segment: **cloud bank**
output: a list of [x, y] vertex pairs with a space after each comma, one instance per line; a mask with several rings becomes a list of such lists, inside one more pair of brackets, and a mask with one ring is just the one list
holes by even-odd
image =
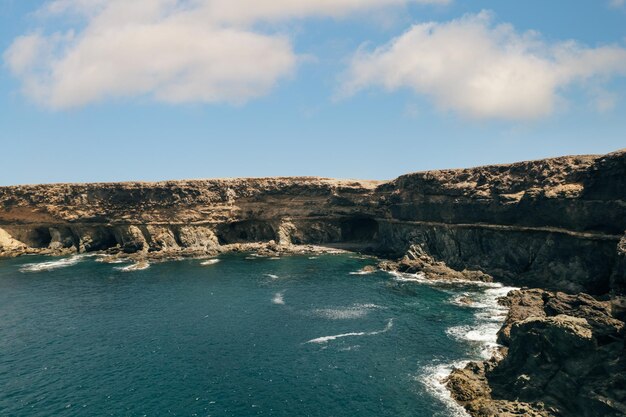
[[[583, 86], [590, 82], [594, 87], [613, 76], [626, 75], [626, 49], [618, 46], [586, 47], [572, 41], [555, 43], [544, 42], [536, 32], [519, 33], [509, 24], [494, 25], [492, 16], [487, 11], [445, 23], [433, 22], [415, 25], [400, 36], [373, 50], [362, 48], [352, 58], [349, 69], [344, 76], [342, 95], [351, 95], [369, 87], [381, 87], [390, 91], [407, 88], [421, 95], [429, 96], [439, 108], [454, 111], [471, 118], [489, 118], [519, 120], [543, 117], [553, 113], [561, 91], [575, 83]], [[611, 105], [607, 100], [600, 100], [602, 105]]]
[[44, 105], [58, 109], [80, 106], [112, 97], [148, 96], [157, 100], [171, 103], [194, 102], [219, 102], [242, 103], [268, 93], [278, 82], [294, 73], [299, 59], [288, 37], [273, 33], [264, 33], [253, 28], [257, 23], [312, 16], [340, 16], [381, 7], [396, 6], [409, 3], [444, 4], [450, 0], [131, 0], [56, 0], [47, 3], [37, 14], [44, 18], [80, 16], [81, 29], [50, 34], [34, 33], [16, 38], [4, 55], [4, 61], [13, 74], [21, 80], [24, 94]]

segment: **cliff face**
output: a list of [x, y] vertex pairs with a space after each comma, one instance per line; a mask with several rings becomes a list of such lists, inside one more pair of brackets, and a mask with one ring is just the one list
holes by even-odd
[[281, 244], [320, 244], [365, 250], [390, 257], [400, 257], [412, 245], [421, 247], [424, 252], [453, 268], [479, 270], [507, 283], [575, 292], [582, 291], [594, 294], [625, 293], [624, 265], [626, 218], [626, 151], [601, 156], [579, 156], [457, 170], [430, 171], [406, 175], [390, 182], [333, 180], [317, 178], [285, 178], [178, 181], [154, 183], [70, 184], [0, 187], [0, 255], [8, 256], [32, 252], [57, 253], [72, 251], [117, 250], [131, 252], [199, 254], [224, 244], [273, 240]]
[[456, 269], [469, 268], [480, 269], [507, 283], [577, 292], [582, 291], [601, 294], [618, 285], [619, 275], [614, 273], [620, 260], [616, 247], [626, 228], [626, 153], [618, 152], [601, 157], [567, 157], [505, 165], [410, 174], [380, 186], [378, 190], [388, 194], [388, 215], [393, 219], [381, 236], [384, 247], [401, 249], [409, 241], [420, 242], [426, 251]]

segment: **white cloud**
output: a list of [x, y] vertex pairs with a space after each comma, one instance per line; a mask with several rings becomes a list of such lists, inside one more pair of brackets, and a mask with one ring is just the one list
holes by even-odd
[[193, 101], [210, 102], [243, 102], [268, 92], [279, 78], [288, 75], [295, 68], [296, 60], [288, 40], [239, 30], [186, 25], [178, 22], [161, 22], [157, 24], [130, 25], [92, 32], [79, 38], [66, 41], [61, 56], [45, 59], [40, 66], [27, 67], [34, 47], [43, 56], [50, 57], [54, 42], [36, 35], [19, 38], [7, 52], [5, 58], [14, 72], [22, 77], [26, 94], [53, 108], [66, 108], [82, 105], [108, 97], [120, 97], [150, 94], [160, 101], [177, 103]]
[[620, 8], [625, 6], [626, 4], [626, 0], [609, 0], [609, 6], [613, 8]]
[[431, 98], [440, 109], [455, 111], [472, 118], [529, 119], [545, 116], [553, 112], [561, 90], [575, 83], [582, 83], [592, 79], [605, 79], [617, 75], [626, 75], [626, 49], [616, 46], [588, 48], [571, 41], [551, 44], [541, 40], [536, 32], [519, 33], [509, 24], [493, 25], [491, 13], [483, 12], [445, 23], [428, 23], [416, 25], [402, 35], [371, 51], [362, 48], [353, 57], [342, 87], [342, 95], [350, 95], [368, 87], [379, 86], [391, 91], [406, 87]]
[[293, 50], [290, 39], [282, 35], [260, 32], [254, 29], [256, 23], [312, 16], [342, 16], [355, 12], [410, 3], [444, 4], [451, 0], [131, 0], [54, 0], [45, 4], [37, 13], [45, 19], [72, 15], [81, 17], [80, 30], [46, 35], [39, 33], [17, 37], [4, 55], [5, 63], [15, 76], [21, 79], [24, 93], [38, 102], [53, 108], [70, 108], [112, 97], [129, 97], [147, 95], [164, 102], [228, 102], [241, 103], [268, 93], [277, 82], [293, 73], [300, 58]]

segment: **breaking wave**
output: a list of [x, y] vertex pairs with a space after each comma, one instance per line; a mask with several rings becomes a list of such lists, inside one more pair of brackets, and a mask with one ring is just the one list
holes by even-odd
[[65, 258], [53, 261], [49, 261], [38, 263], [30, 263], [25, 265], [20, 268], [20, 272], [33, 272], [48, 271], [63, 268], [69, 267], [76, 264], [81, 261], [84, 256], [82, 255], [75, 255], [68, 258]]
[[393, 326], [393, 319], [389, 319], [384, 329], [378, 331], [364, 332], [353, 332], [335, 335], [325, 336], [312, 339], [304, 343], [313, 343], [320, 344], [324, 343], [341, 338], [349, 337], [364, 336], [371, 336], [380, 334], [388, 332]]
[[377, 272], [376, 270], [361, 270], [357, 271], [349, 272], [350, 275], [366, 275], [371, 274]]
[[455, 368], [462, 368], [466, 366], [469, 361], [460, 361], [450, 364], [441, 364], [424, 367], [420, 376], [416, 378], [426, 389], [429, 393], [443, 403], [446, 408], [446, 412], [445, 417], [470, 417], [466, 410], [453, 400], [444, 382], [445, 380]]
[[137, 262], [127, 266], [121, 267], [115, 267], [114, 269], [124, 272], [129, 272], [143, 270], [147, 269], [150, 267], [150, 263], [149, 263], [145, 261], [140, 261], [142, 262]]
[[205, 266], [217, 264], [217, 263], [221, 261], [218, 259], [207, 259], [209, 260], [202, 261], [200, 264], [200, 265]]
[[480, 350], [480, 357], [484, 359], [488, 359], [496, 353], [498, 347], [497, 338], [497, 334], [505, 319], [508, 311], [506, 307], [499, 304], [498, 300], [516, 288], [499, 285], [495, 287], [471, 294], [466, 293], [452, 298], [449, 303], [463, 307], [475, 309], [475, 324], [471, 325], [454, 326], [447, 329], [446, 333], [450, 336], [457, 339], [477, 344]]
[[[409, 282], [438, 287], [462, 287], [455, 290], [448, 303], [463, 308], [470, 308], [475, 310], [474, 317], [474, 324], [449, 327], [446, 332], [449, 336], [476, 346], [476, 356], [464, 360], [446, 364], [436, 363], [422, 368], [420, 375], [416, 377], [434, 397], [438, 398], [447, 408], [447, 416], [467, 417], [469, 414], [458, 404], [454, 401], [445, 385], [444, 381], [455, 368], [463, 368], [470, 360], [482, 360], [491, 358], [498, 351], [497, 333], [504, 322], [508, 309], [498, 303], [498, 299], [518, 288], [504, 286], [498, 283], [463, 280], [435, 280], [427, 279], [423, 273], [407, 274], [409, 273], [390, 272], [394, 280], [398, 282]], [[465, 291], [459, 294], [460, 289]]]

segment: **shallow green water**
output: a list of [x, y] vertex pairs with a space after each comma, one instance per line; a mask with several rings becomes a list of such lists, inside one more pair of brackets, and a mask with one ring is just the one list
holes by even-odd
[[[447, 416], [459, 413], [436, 383], [435, 374], [441, 374], [448, 364], [477, 356], [498, 326], [492, 301], [501, 290], [465, 285], [427, 285], [381, 272], [365, 275], [349, 274], [374, 261], [346, 255], [296, 256], [275, 259], [228, 255], [215, 264], [203, 267], [198, 259], [154, 264], [142, 271], [120, 272], [119, 266], [97, 262], [95, 257], [74, 258], [46, 266], [51, 258], [31, 257], [0, 261], [0, 416], [367, 416]], [[481, 302], [471, 308], [455, 305], [453, 300], [463, 293]]]

